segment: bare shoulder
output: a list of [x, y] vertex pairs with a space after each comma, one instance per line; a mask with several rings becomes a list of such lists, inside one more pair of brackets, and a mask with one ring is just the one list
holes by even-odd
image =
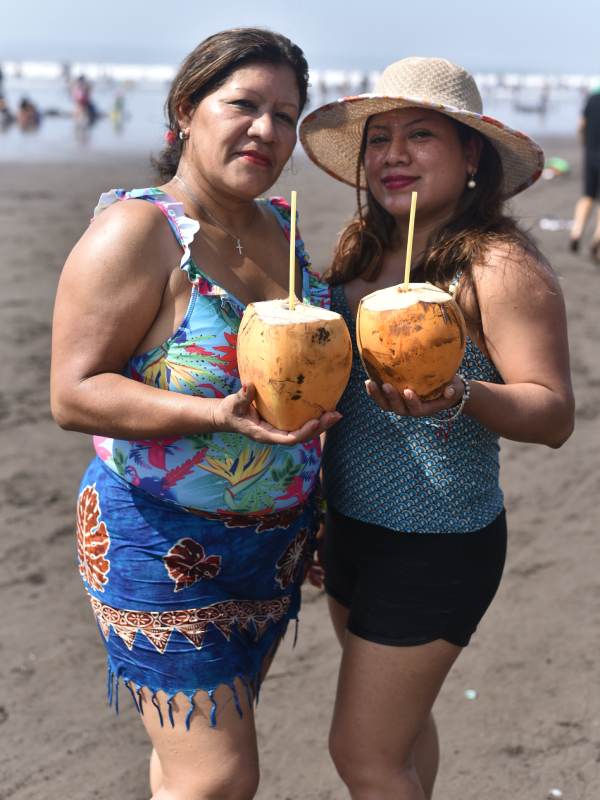
[[112, 273], [116, 276], [141, 272], [159, 277], [162, 273], [166, 279], [170, 271], [177, 266], [181, 250], [161, 210], [147, 201], [133, 199], [115, 203], [95, 218], [73, 249], [67, 262], [76, 261], [78, 272], [90, 272], [100, 268], [106, 277]]
[[557, 275], [545, 258], [518, 241], [495, 243], [488, 247], [481, 261], [473, 267], [473, 279], [482, 313], [489, 303], [508, 303], [512, 305], [525, 306], [535, 305], [545, 300], [562, 299], [562, 292]]
[[[53, 323], [54, 361], [62, 364], [64, 369], [87, 375], [105, 371], [120, 371], [151, 329], [161, 308], [170, 276], [178, 268], [181, 250], [163, 213], [145, 200], [127, 200], [106, 209], [95, 219], [73, 249], [67, 260], [58, 285]], [[72, 356], [76, 348], [78, 357]]]

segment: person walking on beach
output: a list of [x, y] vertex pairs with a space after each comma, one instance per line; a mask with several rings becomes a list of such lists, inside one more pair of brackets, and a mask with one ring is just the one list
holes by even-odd
[[[580, 241], [586, 225], [593, 209], [594, 203], [600, 199], [600, 86], [590, 94], [585, 106], [579, 124], [579, 133], [584, 149], [584, 192], [575, 205], [573, 225], [570, 234], [570, 250], [576, 253], [579, 249]], [[600, 265], [600, 210], [599, 208], [590, 250], [590, 254], [596, 263]]]
[[[289, 621], [297, 618], [305, 566], [310, 561], [318, 519], [316, 493], [320, 463], [320, 434], [340, 418], [332, 411], [292, 432], [276, 430], [259, 417], [253, 406], [254, 386], [240, 384], [236, 358], [237, 332], [246, 303], [287, 296], [290, 208], [282, 199], [259, 199], [275, 182], [296, 145], [298, 119], [307, 99], [308, 67], [301, 50], [281, 34], [249, 28], [224, 31], [206, 39], [184, 60], [169, 91], [167, 146], [157, 164], [161, 186], [109, 192], [102, 195], [92, 224], [71, 252], [59, 282], [54, 317], [51, 391], [53, 416], [63, 428], [94, 434], [96, 455], [82, 478], [77, 511], [77, 541], [79, 569], [108, 653], [109, 698], [117, 705], [120, 681], [127, 686], [153, 744], [151, 783], [153, 800], [190, 800], [211, 797], [252, 798], [258, 783], [258, 761], [253, 702]], [[297, 237], [297, 293], [307, 302], [328, 307], [330, 288], [313, 273], [301, 239]]]
[[358, 302], [367, 294], [403, 281], [412, 190], [418, 192], [411, 281], [429, 281], [454, 294], [466, 318], [468, 337], [461, 368], [440, 399], [425, 401], [409, 388], [402, 393], [368, 379], [356, 349], [350, 381], [338, 407], [343, 418], [326, 436], [323, 460], [323, 487], [328, 507], [323, 548], [325, 584], [333, 623], [343, 649], [330, 738], [331, 756], [353, 800], [422, 800], [432, 796], [438, 761], [438, 737], [431, 709], [449, 670], [470, 639], [497, 590], [504, 566], [507, 534], [503, 497], [499, 482], [499, 437], [560, 447], [571, 434], [574, 416], [564, 304], [558, 280], [540, 251], [503, 208], [503, 202], [529, 186], [542, 172], [543, 153], [531, 139], [482, 114], [481, 98], [473, 77], [463, 68], [438, 58], [406, 58], [387, 67], [371, 95], [346, 98], [313, 111], [301, 124], [301, 141], [312, 160], [330, 175], [357, 188], [358, 216], [341, 232], [328, 278], [332, 286], [332, 304], [354, 332]]

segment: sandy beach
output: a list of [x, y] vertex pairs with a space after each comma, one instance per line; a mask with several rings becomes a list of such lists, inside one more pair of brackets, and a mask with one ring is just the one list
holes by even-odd
[[[0, 200], [1, 277], [0, 414], [2, 457], [0, 464], [0, 605], [2, 612], [0, 643], [0, 800], [148, 800], [147, 765], [149, 742], [125, 691], [119, 718], [105, 704], [105, 653], [75, 566], [74, 505], [79, 478], [92, 452], [88, 436], [60, 431], [49, 414], [48, 387], [52, 304], [58, 276], [66, 255], [86, 225], [101, 190], [152, 184], [148, 162], [108, 158], [93, 164], [2, 164], [3, 190]], [[600, 268], [589, 261], [587, 242], [579, 256], [568, 252], [566, 231], [541, 230], [539, 218], [569, 219], [580, 190], [580, 153], [575, 141], [545, 141], [548, 155], [562, 155], [572, 163], [572, 174], [539, 183], [514, 202], [514, 210], [533, 233], [561, 277], [568, 307], [573, 376], [577, 401], [576, 431], [561, 451], [503, 441], [502, 470], [509, 524], [509, 554], [504, 580], [494, 604], [449, 677], [436, 705], [442, 745], [442, 761], [435, 797], [462, 800], [544, 800], [552, 788], [560, 789], [565, 800], [596, 800], [600, 795], [600, 693], [596, 660], [600, 646], [600, 600], [598, 526], [600, 416]], [[283, 644], [263, 690], [257, 714], [262, 762], [261, 800], [337, 800], [347, 796], [328, 759], [327, 736], [339, 656], [322, 593], [309, 587], [305, 591], [298, 644], [293, 650], [291, 635]], [[298, 190], [301, 230], [316, 267], [325, 268], [338, 230], [354, 208], [354, 192], [298, 158], [298, 174], [285, 173], [274, 194]]]

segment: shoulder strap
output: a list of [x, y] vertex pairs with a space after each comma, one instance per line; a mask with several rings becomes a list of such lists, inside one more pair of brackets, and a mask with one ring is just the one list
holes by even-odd
[[153, 204], [161, 211], [167, 220], [175, 237], [184, 251], [180, 263], [180, 268], [190, 274], [194, 268], [190, 252], [190, 246], [200, 226], [198, 222], [186, 216], [181, 203], [176, 201], [161, 190], [155, 187], [150, 187], [128, 191], [124, 189], [114, 189], [102, 194], [94, 211], [93, 218], [95, 218], [104, 210], [115, 203], [123, 200], [132, 199], [144, 200]]

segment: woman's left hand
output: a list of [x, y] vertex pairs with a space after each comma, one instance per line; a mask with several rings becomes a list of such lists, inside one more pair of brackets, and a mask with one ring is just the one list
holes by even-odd
[[276, 428], [261, 417], [253, 403], [256, 396], [256, 387], [251, 383], [246, 383], [237, 392], [219, 399], [213, 412], [213, 430], [240, 433], [261, 443], [269, 444], [294, 445], [312, 440], [328, 429], [342, 418], [338, 411], [326, 411], [318, 418], [310, 419], [299, 428], [292, 431], [287, 431]]
[[414, 390], [407, 388], [401, 393], [388, 383], [379, 386], [376, 382], [370, 379], [365, 382], [366, 391], [378, 406], [383, 410], [403, 416], [411, 416], [415, 417], [430, 416], [440, 411], [450, 408], [460, 402], [464, 391], [464, 383], [459, 376], [455, 375], [451, 382], [444, 390], [442, 397], [435, 400], [422, 400]]

